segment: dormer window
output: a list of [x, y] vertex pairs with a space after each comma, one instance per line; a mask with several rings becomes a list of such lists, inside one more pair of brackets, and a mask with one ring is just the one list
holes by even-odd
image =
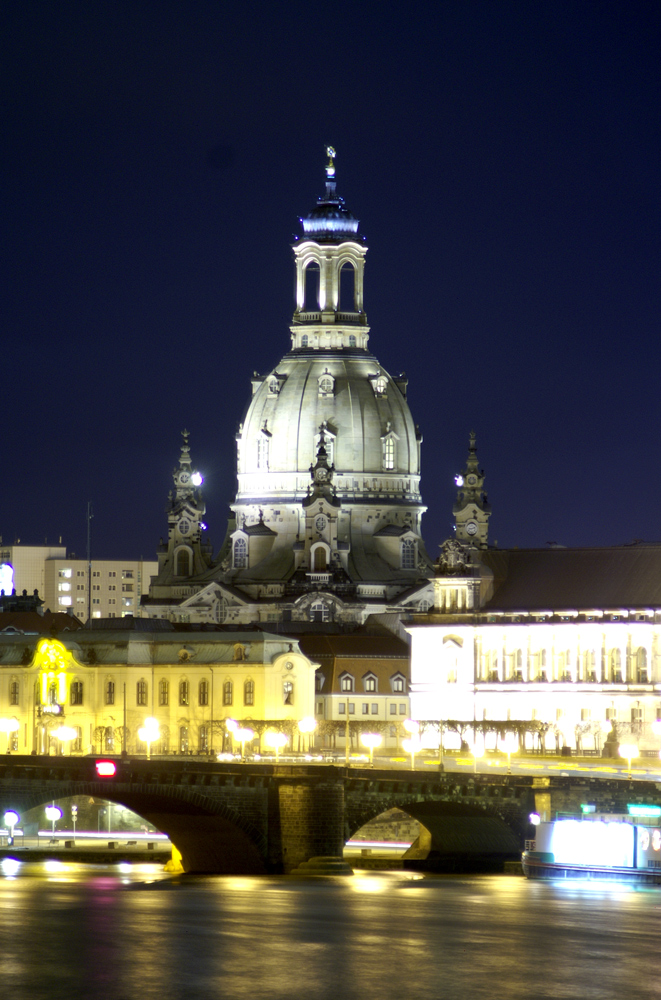
[[378, 689], [378, 683], [376, 675], [369, 673], [363, 679], [364, 689], [366, 693], [376, 693]]
[[247, 567], [248, 563], [248, 555], [247, 540], [244, 538], [238, 538], [234, 541], [233, 550], [233, 565], [235, 569], [242, 569]]
[[414, 539], [410, 538], [404, 538], [401, 543], [401, 569], [415, 569], [416, 565], [416, 543]]
[[322, 397], [334, 396], [335, 380], [327, 370], [318, 380], [319, 395]]
[[387, 394], [387, 380], [385, 376], [381, 375], [371, 376], [370, 380], [375, 396], [380, 397], [385, 397]]
[[352, 675], [348, 674], [343, 674], [340, 679], [340, 690], [343, 692], [354, 692], [354, 679]]
[[405, 693], [406, 687], [405, 688], [406, 683], [405, 678], [402, 674], [396, 674], [391, 679], [392, 690], [394, 694], [395, 693], [401, 694]]
[[269, 380], [268, 386], [270, 395], [278, 395], [280, 390], [280, 385], [278, 379], [274, 377]]

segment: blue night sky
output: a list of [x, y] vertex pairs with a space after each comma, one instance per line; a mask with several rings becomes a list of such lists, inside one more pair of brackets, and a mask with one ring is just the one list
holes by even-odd
[[183, 427], [189, 428], [194, 462], [206, 473], [207, 520], [216, 549], [223, 540], [227, 508], [235, 488], [235, 430], [250, 397], [250, 374], [268, 372], [288, 349], [293, 299], [292, 238], [323, 189], [324, 144], [337, 148], [338, 188], [367, 236], [366, 302], [371, 349], [388, 371], [408, 373], [410, 410], [423, 432], [423, 533], [431, 556], [450, 532], [455, 473], [464, 466], [470, 429], [475, 429], [492, 511], [490, 539], [503, 546], [597, 545], [660, 539], [659, 385], [660, 219], [659, 6], [653, 3], [569, 2], [309, 3], [192, 2], [6, 2], [0, 15], [3, 155], [2, 163], [4, 452], [0, 523], [3, 542], [63, 543], [83, 556], [87, 500], [95, 505], [93, 556], [154, 559]]

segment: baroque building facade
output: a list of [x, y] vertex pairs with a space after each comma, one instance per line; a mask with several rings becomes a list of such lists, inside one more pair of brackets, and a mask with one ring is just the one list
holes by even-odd
[[364, 296], [365, 241], [356, 219], [336, 192], [335, 152], [329, 147], [325, 191], [314, 209], [301, 220], [303, 233], [293, 246], [297, 294], [289, 350], [272, 371], [252, 378], [252, 397], [237, 434], [237, 490], [226, 540], [216, 558], [207, 542], [202, 495], [194, 484], [187, 434], [174, 475], [174, 491], [170, 498], [168, 536], [159, 550], [159, 570], [142, 602], [142, 615], [184, 621], [244, 622], [313, 620], [362, 623], [369, 614], [432, 606], [431, 565], [421, 537], [420, 455], [422, 440], [407, 403], [407, 377], [390, 375], [371, 352]]
[[[485, 520], [489, 512], [482, 495], [465, 496], [465, 484], [482, 490], [484, 475], [477, 473], [475, 442], [472, 436], [468, 465], [458, 482], [455, 537], [443, 543], [436, 568], [434, 608], [426, 615], [414, 615], [406, 627], [411, 636], [411, 713], [418, 720], [458, 720], [469, 724], [495, 722], [527, 723], [546, 747], [598, 753], [615, 748], [618, 741], [636, 743], [643, 752], [658, 753], [661, 724], [661, 545], [641, 543], [605, 548], [496, 549], [487, 547]], [[466, 530], [472, 519], [477, 529]]]

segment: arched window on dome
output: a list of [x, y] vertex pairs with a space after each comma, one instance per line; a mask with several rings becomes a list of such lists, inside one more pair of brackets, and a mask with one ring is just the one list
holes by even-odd
[[318, 379], [318, 387], [319, 395], [323, 397], [331, 396], [334, 394], [335, 382], [334, 378], [327, 371]]
[[240, 569], [247, 568], [248, 562], [248, 548], [246, 538], [239, 538], [235, 539], [233, 547], [233, 565], [235, 569]]
[[175, 562], [175, 575], [180, 576], [190, 576], [191, 574], [192, 552], [187, 548], [179, 548], [176, 553]]
[[310, 609], [310, 621], [330, 621], [331, 619], [330, 611], [327, 605], [321, 601], [313, 603]]
[[257, 468], [263, 471], [268, 471], [269, 466], [270, 436], [271, 435], [262, 430], [258, 436], [257, 441]]
[[301, 346], [306, 349], [309, 345], [309, 339], [307, 334], [303, 334], [301, 338]]
[[401, 569], [415, 569], [416, 565], [416, 543], [414, 539], [406, 538], [401, 541]]
[[348, 340], [348, 344], [349, 348], [355, 348], [357, 345], [357, 341], [355, 335], [351, 334], [350, 333]]
[[383, 466], [384, 470], [393, 470], [395, 467], [395, 440], [393, 435], [389, 434], [383, 438]]
[[304, 311], [309, 312], [319, 311], [320, 307], [319, 301], [320, 281], [320, 271], [319, 264], [315, 261], [311, 261], [307, 266], [305, 270], [305, 292]]
[[338, 307], [340, 311], [347, 312], [356, 312], [355, 299], [355, 269], [352, 263], [345, 261], [340, 269], [339, 294], [339, 298]]

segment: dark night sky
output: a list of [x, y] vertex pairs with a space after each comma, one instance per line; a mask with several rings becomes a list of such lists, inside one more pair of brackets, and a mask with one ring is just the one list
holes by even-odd
[[338, 187], [367, 237], [366, 305], [373, 352], [390, 373], [407, 372], [412, 413], [423, 432], [424, 535], [432, 557], [450, 531], [454, 474], [464, 465], [469, 431], [475, 429], [493, 511], [490, 537], [502, 546], [596, 545], [661, 539], [659, 437], [660, 183], [659, 5], [655, 3], [567, 2], [328, 3], [161, 2], [9, 2], [0, 18], [4, 275], [2, 357], [4, 404], [0, 532], [5, 542], [63, 543], [83, 556], [87, 500], [95, 507], [93, 555], [100, 557], [154, 558], [183, 427], [189, 428], [194, 461], [205, 473], [210, 535], [218, 548], [235, 485], [235, 428], [249, 399], [252, 370], [268, 372], [288, 349], [293, 299], [292, 235], [323, 189], [324, 145], [337, 147]]

